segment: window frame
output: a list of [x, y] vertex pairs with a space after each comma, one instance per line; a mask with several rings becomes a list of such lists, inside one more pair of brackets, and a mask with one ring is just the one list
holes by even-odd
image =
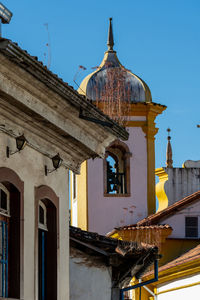
[[[39, 200], [38, 211], [38, 228], [44, 230], [44, 231], [48, 231], [47, 224], [47, 210], [46, 205], [41, 201], [43, 200]], [[40, 223], [40, 217], [39, 219], [40, 213], [40, 208], [41, 206], [44, 212], [44, 224], [42, 223]]]
[[[199, 220], [198, 216], [185, 216], [185, 238], [190, 239], [198, 239], [199, 237], [199, 227], [198, 229], [199, 225]], [[197, 221], [197, 225], [195, 226], [188, 226], [186, 223], [186, 219], [188, 218], [195, 218]], [[195, 236], [188, 236], [187, 233], [187, 229], [191, 229], [190, 228], [194, 229], [194, 227], [197, 231], [197, 235]]]
[[[130, 173], [130, 158], [132, 155], [132, 154], [129, 149], [128, 145], [123, 142], [119, 140], [115, 140], [115, 141], [111, 143], [109, 147], [106, 149], [106, 153], [105, 157], [103, 161], [104, 190], [104, 197], [130, 197], [131, 195]], [[122, 153], [124, 161], [124, 176], [126, 183], [125, 182], [126, 188], [126, 193], [108, 193], [107, 190], [107, 161], [106, 159], [108, 155], [112, 156], [116, 156], [116, 154], [111, 152], [114, 149], [119, 149]]]
[[2, 208], [1, 207], [1, 197], [0, 200], [0, 214], [7, 217], [10, 217], [10, 193], [8, 189], [1, 183], [0, 184], [0, 190], [2, 190], [7, 196], [7, 200], [6, 198], [7, 204], [7, 208], [6, 210]]

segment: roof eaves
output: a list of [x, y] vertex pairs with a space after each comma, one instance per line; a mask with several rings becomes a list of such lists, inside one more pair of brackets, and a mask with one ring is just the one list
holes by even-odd
[[200, 200], [200, 191], [198, 191], [176, 202], [170, 206], [144, 219], [143, 219], [137, 223], [138, 226], [145, 225], [152, 225], [156, 223], [162, 218], [166, 217], [174, 213], [176, 213], [177, 210], [180, 210], [194, 201]]
[[74, 106], [79, 109], [83, 109], [89, 114], [95, 118], [111, 123], [113, 127], [107, 127], [107, 131], [108, 131], [117, 137], [123, 140], [127, 140], [129, 135], [127, 131], [114, 121], [107, 116], [95, 106], [92, 103], [92, 101], [88, 100], [85, 96], [81, 95], [70, 86], [61, 79], [55, 74], [50, 71], [43, 63], [38, 61], [37, 58], [28, 54], [27, 51], [21, 49], [17, 44], [12, 42], [11, 40], [0, 38], [0, 52], [6, 56], [10, 60], [17, 64], [28, 72], [33, 76], [42, 82], [69, 102]]

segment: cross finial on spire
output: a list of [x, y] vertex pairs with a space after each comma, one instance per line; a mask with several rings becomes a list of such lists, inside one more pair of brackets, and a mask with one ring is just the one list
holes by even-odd
[[168, 141], [167, 145], [166, 158], [166, 166], [169, 168], [173, 168], [172, 152], [171, 141], [170, 143], [171, 138], [170, 134], [171, 130], [169, 127], [167, 130], [168, 134], [168, 138], [167, 136]]
[[112, 22], [112, 18], [109, 18], [109, 24], [108, 39], [107, 43], [108, 47], [108, 51], [113, 51], [114, 41], [113, 35]]

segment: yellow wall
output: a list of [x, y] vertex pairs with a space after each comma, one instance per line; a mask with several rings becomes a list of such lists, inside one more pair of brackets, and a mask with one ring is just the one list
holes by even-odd
[[73, 180], [72, 172], [70, 172], [71, 190], [71, 219], [72, 221], [73, 211], [73, 201], [77, 201], [77, 209], [78, 227], [79, 227], [83, 230], [88, 230], [88, 208], [87, 189], [87, 161], [86, 161], [81, 164], [80, 173], [80, 175], [76, 175], [77, 185], [77, 194], [76, 199], [73, 199], [73, 188], [72, 190], [73, 184], [72, 182]]
[[78, 211], [78, 227], [79, 227], [84, 230], [88, 230], [88, 203], [87, 184], [87, 161], [85, 161], [81, 166], [80, 175], [77, 175], [77, 191]]
[[156, 195], [158, 199], [159, 206], [157, 211], [160, 211], [168, 207], [168, 198], [165, 192], [164, 186], [165, 186], [166, 181], [168, 181], [168, 175], [164, 170], [163, 168], [157, 168], [155, 172], [155, 174], [159, 177], [159, 181], [156, 186]]
[[182, 239], [166, 239], [166, 241], [162, 250], [162, 258], [159, 263], [160, 266], [165, 264], [170, 261], [171, 261], [177, 257], [178, 257], [184, 253], [185, 253], [191, 249], [199, 245], [199, 241], [198, 240]]

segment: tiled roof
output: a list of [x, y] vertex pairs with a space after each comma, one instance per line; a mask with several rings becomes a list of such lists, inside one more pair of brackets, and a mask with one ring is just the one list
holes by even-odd
[[164, 225], [146, 225], [142, 226], [142, 225], [140, 226], [136, 224], [132, 225], [129, 225], [121, 227], [116, 228], [107, 234], [107, 236], [111, 236], [116, 233], [123, 230], [129, 230], [134, 231], [138, 230], [138, 231], [142, 230], [145, 231], [143, 230], [159, 229], [163, 230], [164, 229], [172, 229], [172, 227], [171, 226], [166, 224]]
[[11, 61], [16, 64], [21, 68], [25, 70], [40, 81], [69, 102], [74, 106], [79, 109], [83, 109], [86, 114], [97, 119], [110, 123], [110, 127], [105, 128], [118, 137], [124, 140], [128, 140], [128, 132], [107, 116], [92, 103], [93, 102], [83, 95], [80, 95], [73, 87], [69, 85], [60, 78], [55, 74], [50, 71], [42, 62], [38, 61], [38, 58], [27, 53], [27, 51], [20, 48], [17, 43], [15, 43], [8, 39], [0, 38], [0, 53], [7, 57]]
[[185, 253], [179, 257], [171, 261], [159, 268], [159, 271], [163, 271], [170, 268], [186, 263], [197, 259], [200, 259], [200, 245], [199, 245]]
[[191, 204], [193, 202], [200, 200], [200, 191], [198, 191], [178, 201], [166, 208], [138, 222], [137, 225], [140, 226], [151, 225], [156, 224], [162, 219], [172, 214], [174, 214], [178, 211], [183, 209], [187, 206]]
[[106, 237], [108, 236], [99, 235], [98, 233], [85, 231], [80, 229], [76, 227], [70, 226], [70, 238], [75, 238], [79, 240], [80, 241], [91, 243], [96, 245], [102, 248], [104, 248], [109, 252], [115, 252], [117, 246], [118, 247], [119, 246], [125, 249], [127, 249], [127, 252], [138, 253], [140, 253], [154, 249], [158, 248], [157, 247], [143, 243], [144, 244], [140, 244], [136, 242], [130, 241], [132, 242], [126, 241], [122, 241], [114, 238]]
[[113, 266], [118, 269], [119, 274], [119, 278], [129, 277], [136, 276], [138, 279], [147, 269], [158, 257], [158, 247], [145, 244], [140, 244], [135, 242], [123, 241], [115, 239], [100, 235], [96, 233], [84, 231], [79, 228], [74, 227], [70, 226], [70, 247], [76, 248], [84, 253], [97, 256], [102, 257], [107, 261], [107, 264]]

